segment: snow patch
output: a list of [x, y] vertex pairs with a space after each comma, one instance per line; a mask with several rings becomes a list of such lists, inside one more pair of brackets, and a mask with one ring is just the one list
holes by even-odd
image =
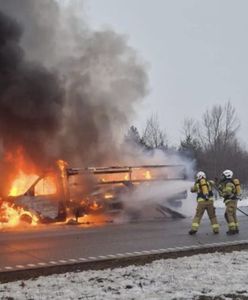
[[98, 271], [87, 271], [75, 273], [68, 273], [44, 277], [40, 277], [34, 280], [20, 281], [0, 285], [1, 299], [46, 299], [127, 299], [197, 299], [201, 296], [217, 296], [231, 294], [240, 295], [248, 297], [248, 278], [247, 274], [248, 264], [248, 251], [235, 251], [235, 252], [224, 254], [220, 253], [196, 255], [191, 257], [185, 257], [174, 259], [158, 260], [143, 266], [130, 266], [123, 268], [109, 269]]

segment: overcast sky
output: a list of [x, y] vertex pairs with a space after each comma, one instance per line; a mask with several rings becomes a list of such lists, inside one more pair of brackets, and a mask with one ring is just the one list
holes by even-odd
[[240, 136], [245, 143], [248, 135], [247, 101], [248, 89], [248, 0], [87, 0], [87, 13], [90, 23], [97, 28], [111, 27], [116, 31], [128, 36], [129, 44], [136, 49], [148, 66], [150, 92], [139, 111], [135, 123], [139, 128], [144, 125], [146, 119], [152, 112], [157, 113], [162, 127], [166, 129], [169, 139], [172, 144], [178, 143], [181, 135], [182, 124], [185, 117], [200, 119], [203, 113], [214, 104], [223, 104], [230, 100], [235, 107], [241, 122]]

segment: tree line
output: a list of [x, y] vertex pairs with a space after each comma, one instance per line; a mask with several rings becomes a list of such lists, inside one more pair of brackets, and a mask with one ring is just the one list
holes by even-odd
[[240, 122], [237, 116], [236, 109], [229, 101], [224, 105], [215, 105], [210, 109], [206, 110], [203, 114], [200, 120], [188, 118], [184, 120], [182, 128], [182, 137], [179, 146], [175, 147], [169, 145], [166, 132], [162, 130], [156, 115], [152, 115], [147, 121], [144, 129], [141, 134], [135, 126], [130, 127], [125, 137], [125, 142], [130, 143], [136, 147], [142, 147], [144, 151], [154, 151], [154, 149], [159, 149], [165, 152], [172, 152], [177, 153], [194, 162], [196, 170], [202, 170], [206, 172], [209, 178], [218, 178], [224, 169], [231, 169], [238, 178], [244, 183], [248, 184], [248, 152], [238, 139], [237, 134], [240, 127]]

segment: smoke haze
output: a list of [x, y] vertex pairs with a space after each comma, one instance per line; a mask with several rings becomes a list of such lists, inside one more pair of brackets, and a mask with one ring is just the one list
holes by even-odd
[[2, 152], [15, 151], [19, 147], [23, 147], [28, 159], [35, 164], [47, 165], [57, 157], [68, 160], [70, 164], [96, 165], [119, 162], [121, 158], [118, 143], [121, 130], [133, 115], [135, 106], [147, 93], [147, 77], [144, 64], [138, 58], [134, 50], [128, 46], [126, 38], [110, 30], [104, 31], [94, 31], [89, 28], [84, 20], [82, 1], [65, 1], [60, 4], [54, 0], [35, 1], [31, 0], [0, 0], [0, 128]]

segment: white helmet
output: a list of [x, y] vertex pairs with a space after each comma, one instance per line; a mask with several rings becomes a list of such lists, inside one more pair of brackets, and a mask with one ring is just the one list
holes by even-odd
[[224, 170], [226, 171], [222, 171], [224, 172], [222, 173], [225, 178], [230, 179], [233, 177], [233, 172], [230, 170]]
[[206, 174], [202, 171], [199, 171], [196, 175], [197, 180], [199, 180], [203, 178], [206, 178]]

